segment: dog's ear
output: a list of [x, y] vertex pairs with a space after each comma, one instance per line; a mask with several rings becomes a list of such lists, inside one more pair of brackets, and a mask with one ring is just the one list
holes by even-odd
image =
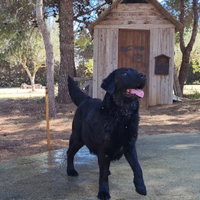
[[114, 90], [115, 90], [114, 75], [112, 72], [108, 77], [104, 79], [101, 85], [101, 88], [108, 92], [108, 93], [113, 94]]

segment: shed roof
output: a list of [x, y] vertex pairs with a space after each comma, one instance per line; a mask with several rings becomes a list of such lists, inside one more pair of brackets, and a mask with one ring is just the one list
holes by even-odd
[[[150, 3], [157, 9], [159, 13], [169, 20], [175, 27], [177, 31], [179, 31], [183, 29], [184, 27], [182, 23], [181, 23], [171, 14], [156, 0], [144, 0], [149, 3]], [[122, 3], [125, 0], [115, 0], [99, 17], [89, 26], [89, 30], [91, 34], [93, 34], [93, 30], [95, 26], [115, 8], [116, 8], [118, 4]], [[145, 1], [141, 2], [142, 3]]]

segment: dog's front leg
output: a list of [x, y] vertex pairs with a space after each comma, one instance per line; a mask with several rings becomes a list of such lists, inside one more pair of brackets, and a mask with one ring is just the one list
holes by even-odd
[[106, 200], [110, 199], [109, 188], [108, 181], [109, 169], [110, 163], [110, 159], [107, 155], [101, 154], [99, 154], [98, 157], [98, 161], [100, 173], [99, 180], [99, 191], [97, 197], [102, 200]]
[[142, 170], [138, 160], [137, 155], [136, 149], [135, 147], [133, 148], [129, 148], [129, 150], [127, 150], [124, 154], [133, 171], [134, 175], [134, 184], [137, 192], [142, 195], [146, 195], [147, 194], [146, 189], [143, 178]]

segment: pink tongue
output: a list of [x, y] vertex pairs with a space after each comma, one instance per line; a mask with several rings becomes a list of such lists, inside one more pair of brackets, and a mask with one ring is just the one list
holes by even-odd
[[128, 91], [132, 94], [134, 94], [142, 98], [144, 97], [144, 92], [142, 90], [138, 89], [131, 89]]

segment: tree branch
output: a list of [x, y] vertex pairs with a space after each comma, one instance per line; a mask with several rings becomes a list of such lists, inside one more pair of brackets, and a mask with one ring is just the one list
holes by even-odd
[[194, 20], [193, 24], [192, 35], [190, 41], [187, 46], [186, 48], [191, 52], [192, 50], [193, 45], [194, 45], [197, 33], [198, 27], [198, 5], [197, 0], [193, 0], [193, 6]]
[[82, 13], [75, 16], [74, 15], [74, 20], [77, 20], [77, 18], [85, 15], [90, 15], [91, 12], [98, 10], [104, 6], [105, 5], [107, 4], [105, 3], [103, 3], [103, 4], [96, 7], [91, 10], [85, 11], [87, 12], [82, 12]]
[[[179, 20], [184, 26], [184, 22], [185, 10], [185, 2], [184, 1], [186, 0], [181, 0], [180, 7], [180, 13]], [[180, 48], [182, 52], [182, 54], [185, 50], [184, 34], [184, 30], [183, 28], [180, 32], [179, 30], [180, 40]]]

